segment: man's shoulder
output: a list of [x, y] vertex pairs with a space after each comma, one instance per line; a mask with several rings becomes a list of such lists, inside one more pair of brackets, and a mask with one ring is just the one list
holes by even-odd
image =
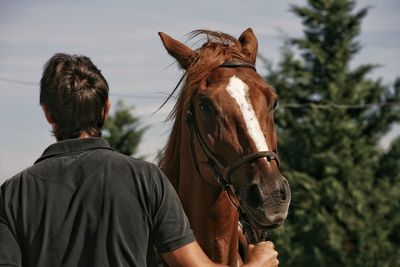
[[5, 182], [1, 185], [2, 191], [5, 191], [6, 189], [12, 191], [20, 186], [21, 181], [32, 175], [31, 169], [35, 166], [33, 165], [32, 165], [19, 172], [10, 178], [4, 181]]
[[154, 169], [158, 169], [158, 166], [155, 164], [145, 160], [131, 156], [126, 155], [116, 151], [115, 151], [108, 150], [103, 152], [103, 156], [108, 160], [108, 163], [118, 165], [116, 166], [127, 165], [136, 168]]
[[[146, 183], [151, 183], [160, 179], [159, 177], [164, 176], [162, 172], [156, 164], [117, 152], [113, 150], [98, 149], [95, 157], [90, 159], [90, 164], [85, 164], [86, 168], [92, 165], [97, 166], [97, 170], [101, 171], [108, 170], [109, 176], [105, 175], [104, 178], [111, 178], [116, 181], [117, 176], [122, 183], [124, 177], [127, 179], [132, 179], [139, 180]], [[6, 190], [11, 192], [16, 190], [25, 184], [30, 184], [35, 180], [45, 178], [46, 181], [50, 178], [45, 176], [51, 174], [53, 163], [44, 160], [24, 169], [5, 181], [1, 186], [2, 190]], [[56, 160], [58, 158], [53, 158], [49, 161]], [[95, 168], [91, 171], [94, 172]]]
[[102, 158], [109, 167], [117, 173], [122, 175], [127, 174], [127, 175], [135, 177], [139, 179], [143, 179], [147, 181], [157, 179], [155, 180], [159, 180], [164, 175], [160, 168], [154, 163], [147, 161], [143, 159], [137, 158], [130, 156], [114, 151], [109, 150], [103, 152]]

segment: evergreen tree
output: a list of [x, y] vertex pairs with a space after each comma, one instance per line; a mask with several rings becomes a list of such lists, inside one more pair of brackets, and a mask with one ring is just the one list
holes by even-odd
[[138, 146], [141, 140], [144, 133], [148, 128], [147, 126], [143, 127], [140, 122], [139, 118], [134, 116], [131, 112], [132, 108], [126, 107], [120, 99], [117, 103], [116, 108], [114, 114], [110, 115], [106, 121], [104, 128], [105, 138], [114, 149], [123, 154], [131, 156], [136, 154]]
[[276, 69], [270, 67], [266, 80], [275, 87], [282, 103], [276, 114], [280, 143], [279, 152], [286, 174], [293, 189], [292, 205], [287, 224], [277, 240], [278, 249], [282, 266], [381, 266], [400, 266], [398, 251], [400, 244], [400, 234], [397, 230], [400, 226], [400, 139], [396, 140], [389, 151], [384, 151], [377, 145], [393, 123], [400, 121], [400, 79], [391, 87], [384, 85], [380, 79], [375, 80], [367, 76], [377, 66], [370, 63], [350, 69], [350, 61], [362, 48], [356, 38], [359, 34], [361, 22], [368, 12], [366, 7], [355, 12], [355, 2], [348, 0], [307, 0], [307, 6], [292, 6], [292, 11], [301, 18], [304, 28], [303, 38], [289, 39], [283, 50], [282, 60]]

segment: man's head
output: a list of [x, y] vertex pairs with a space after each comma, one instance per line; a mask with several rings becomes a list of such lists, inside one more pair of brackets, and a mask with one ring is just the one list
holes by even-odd
[[53, 131], [57, 140], [77, 138], [83, 135], [94, 136], [101, 136], [101, 131], [109, 108], [108, 95], [109, 88], [107, 82], [99, 70], [91, 61], [88, 57], [63, 54], [60, 53], [53, 56], [45, 65], [42, 78], [40, 84], [40, 102], [45, 112], [47, 120], [53, 125]]

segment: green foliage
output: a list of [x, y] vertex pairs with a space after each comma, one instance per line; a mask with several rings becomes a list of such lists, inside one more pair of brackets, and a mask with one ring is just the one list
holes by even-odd
[[104, 128], [105, 138], [109, 143], [111, 147], [112, 147], [121, 153], [131, 156], [136, 154], [138, 146], [141, 140], [144, 133], [148, 128], [147, 126], [143, 127], [141, 125], [139, 118], [135, 117], [131, 112], [132, 108], [126, 107], [121, 100], [117, 102], [116, 108], [114, 114], [110, 115], [106, 121]]
[[[279, 150], [285, 171], [293, 190], [292, 206], [287, 225], [277, 241], [282, 266], [382, 266], [400, 266], [398, 251], [400, 244], [400, 235], [398, 229], [400, 225], [400, 138], [395, 141], [386, 153], [377, 144], [393, 123], [400, 121], [400, 105], [389, 105], [394, 101], [400, 101], [400, 79], [391, 87], [382, 84], [381, 80], [373, 80], [367, 76], [376, 66], [368, 63], [351, 70], [349, 63], [361, 47], [356, 38], [360, 32], [361, 21], [367, 15], [367, 8], [354, 12], [355, 2], [348, 0], [308, 0], [306, 7], [292, 6], [292, 11], [301, 18], [304, 28], [304, 38], [289, 39], [283, 49], [282, 60], [276, 69], [270, 68], [266, 78], [276, 89], [283, 105], [277, 110], [276, 118], [280, 141]], [[388, 103], [384, 105], [364, 105], [368, 103]], [[296, 105], [284, 105], [285, 101]]]

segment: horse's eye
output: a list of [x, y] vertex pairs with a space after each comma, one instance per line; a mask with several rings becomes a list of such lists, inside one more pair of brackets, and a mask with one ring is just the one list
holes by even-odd
[[208, 103], [204, 102], [200, 102], [199, 104], [199, 108], [201, 112], [206, 113], [210, 113], [211, 111], [211, 109]]
[[273, 107], [274, 110], [277, 106], [278, 102], [278, 101], [279, 100], [275, 100]]

